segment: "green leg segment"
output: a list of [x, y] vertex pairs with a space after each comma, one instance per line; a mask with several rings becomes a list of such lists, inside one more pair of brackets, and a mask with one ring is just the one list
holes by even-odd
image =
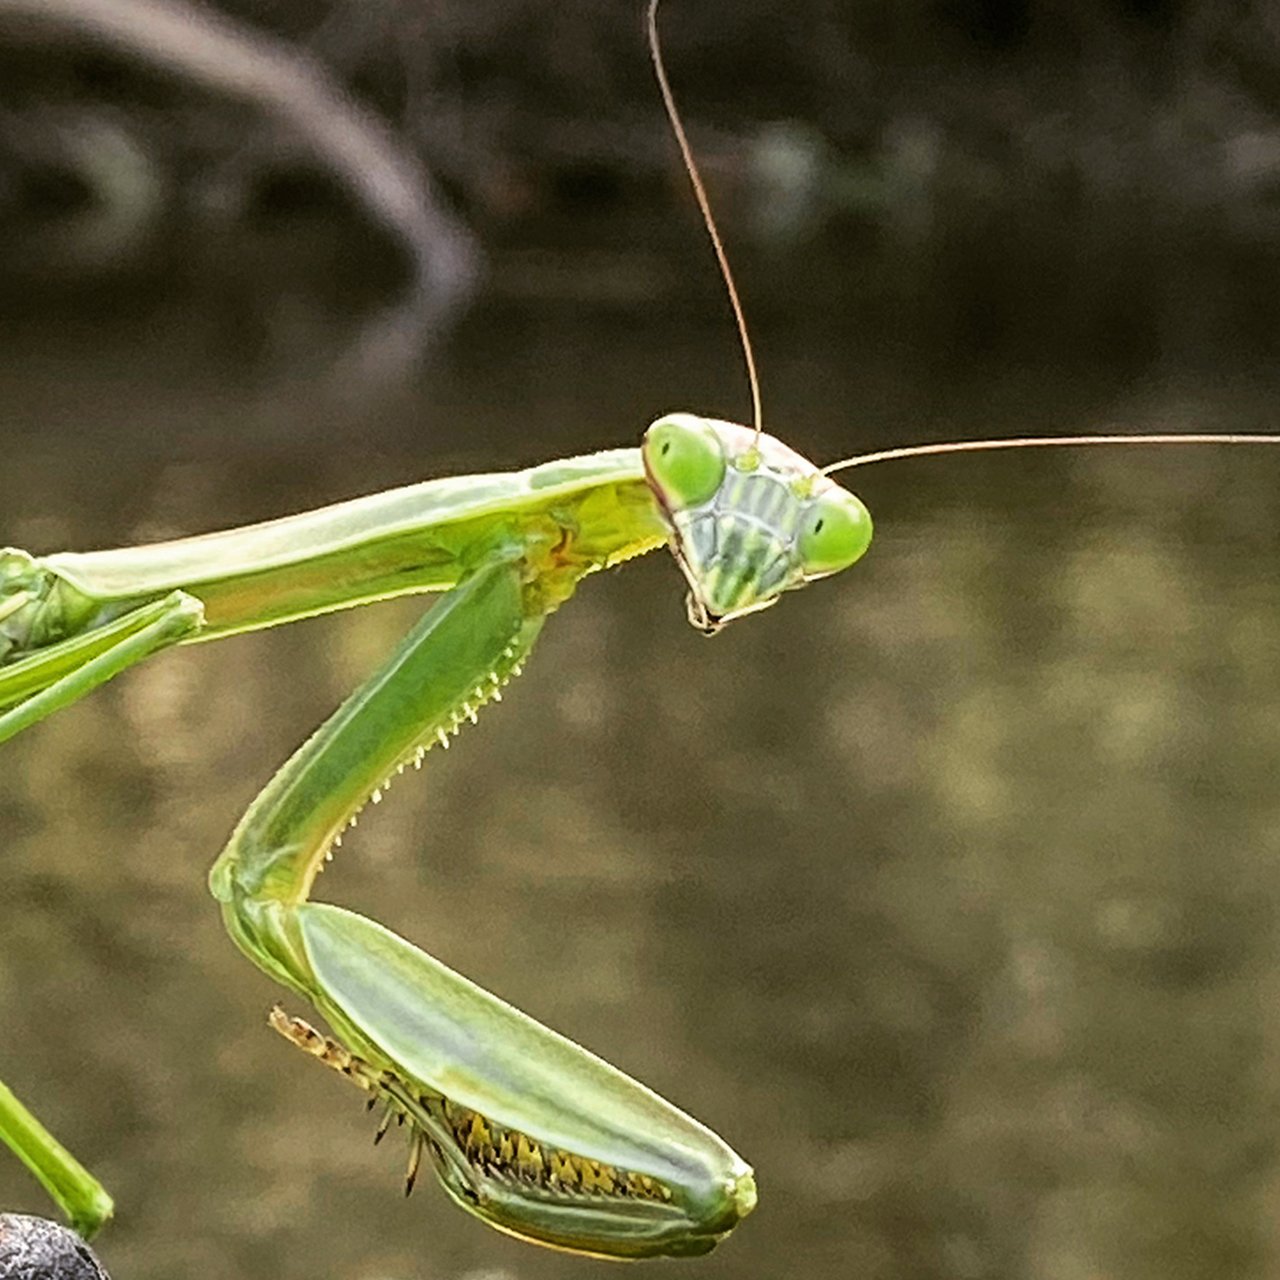
[[88, 1240], [111, 1218], [113, 1210], [112, 1198], [97, 1181], [41, 1124], [4, 1084], [0, 1082], [0, 1138], [26, 1165], [56, 1203], [72, 1227]]
[[[159, 601], [145, 605], [86, 635], [63, 642], [0, 670], [0, 705], [18, 703], [0, 715], [0, 742], [74, 701], [148, 655], [194, 634], [202, 626], [203, 612], [200, 601], [179, 591]], [[96, 1179], [52, 1136], [6, 1086], [0, 1083], [0, 1139], [29, 1167], [75, 1229], [88, 1239], [111, 1217], [112, 1199]]]
[[[190, 595], [176, 591], [160, 601], [145, 605], [86, 635], [60, 643], [0, 670], [0, 705], [18, 703], [0, 715], [0, 742], [74, 701], [142, 659], [199, 631], [203, 621], [202, 603]], [[6, 1086], [0, 1083], [0, 1138], [31, 1170], [76, 1230], [88, 1239], [110, 1218], [113, 1210], [112, 1199], [94, 1177], [52, 1136]]]
[[196, 635], [203, 625], [203, 606], [197, 598], [177, 590], [162, 599], [143, 606], [89, 632], [54, 645], [0, 669], [0, 706], [18, 704], [0, 715], [0, 743], [74, 701], [151, 654]]
[[[392, 776], [437, 744], [447, 745], [451, 735], [516, 674], [542, 626], [543, 612], [527, 605], [519, 562], [497, 560], [480, 569], [430, 610], [382, 669], [353, 694], [273, 778], [243, 818], [210, 874], [211, 892], [223, 903], [224, 923], [241, 949], [271, 976], [311, 1001], [326, 1016], [348, 1021], [329, 999], [309, 960], [301, 926], [312, 881], [335, 843], [369, 798], [377, 799]], [[362, 958], [352, 955], [349, 962], [359, 967]]]

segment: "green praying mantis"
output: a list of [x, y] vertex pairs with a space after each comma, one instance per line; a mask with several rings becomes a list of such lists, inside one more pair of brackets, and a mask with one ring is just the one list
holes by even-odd
[[[450, 1198], [490, 1225], [524, 1239], [581, 1254], [621, 1259], [701, 1254], [715, 1247], [756, 1204], [754, 1172], [723, 1140], [622, 1072], [511, 1007], [373, 920], [309, 898], [315, 877], [361, 812], [398, 773], [443, 746], [520, 672], [544, 623], [590, 574], [669, 545], [686, 580], [688, 621], [706, 635], [860, 559], [872, 541], [871, 515], [859, 499], [781, 441], [747, 426], [673, 413], [650, 425], [640, 446], [545, 463], [524, 471], [433, 480], [261, 524], [151, 546], [38, 557], [13, 549], [0, 552], [0, 742], [157, 652], [405, 594], [443, 593], [395, 652], [278, 771], [244, 815], [209, 876], [233, 941], [266, 974], [313, 1005], [336, 1034], [331, 1038], [277, 1009], [270, 1022], [283, 1036], [343, 1074], [409, 1128], [409, 1188], [426, 1153]], [[0, 1085], [0, 1135], [35, 1172], [74, 1224], [91, 1233], [110, 1214], [110, 1198]], [[825, 470], [938, 452], [1123, 443], [1280, 443], [1280, 435], [1145, 435], [1024, 438], [915, 446], [862, 455]]]
[[[364, 808], [401, 772], [442, 747], [521, 671], [545, 622], [589, 575], [667, 545], [685, 577], [689, 622], [706, 635], [777, 602], [785, 593], [852, 567], [871, 545], [872, 521], [864, 503], [830, 477], [843, 468], [928, 454], [1049, 446], [1280, 443], [1280, 435], [1174, 435], [1043, 437], [956, 442], [882, 450], [820, 468], [762, 429], [758, 384], [735, 289], [657, 54], [652, 0], [648, 19], [658, 79], [739, 320], [755, 409], [753, 428], [676, 412], [650, 425], [641, 445], [548, 462], [522, 471], [437, 479], [260, 524], [154, 545], [88, 553], [0, 550], [0, 742], [35, 724], [155, 653], [403, 595], [437, 593], [442, 597], [392, 654], [285, 763], [251, 805], [212, 868], [208, 882], [230, 936], [252, 962], [322, 1015], [332, 1036], [277, 1008], [269, 1020], [278, 1033], [358, 1086], [409, 1134], [409, 1189], [425, 1156], [450, 1199], [497, 1230], [572, 1253], [618, 1259], [702, 1255], [722, 1241], [757, 1203], [753, 1170], [725, 1141], [638, 1082], [482, 989], [374, 920], [310, 898], [316, 875]], [[30, 1167], [75, 1226], [90, 1235], [112, 1212], [109, 1195], [1, 1084], [0, 1137]]]
[[[687, 579], [689, 620], [707, 634], [859, 559], [871, 541], [871, 520], [861, 502], [780, 441], [732, 424], [673, 413], [650, 426], [642, 446], [552, 462], [522, 472], [431, 481], [268, 523], [150, 547], [34, 558], [21, 551], [0, 552], [0, 741], [160, 650], [408, 593], [445, 593], [393, 655], [283, 766], [247, 811], [209, 875], [227, 929], [242, 951], [271, 977], [312, 1004], [337, 1035], [331, 1040], [277, 1011], [273, 1026], [344, 1074], [409, 1125], [410, 1186], [425, 1152], [451, 1198], [497, 1228], [545, 1244], [608, 1258], [698, 1254], [711, 1249], [756, 1203], [752, 1169], [722, 1140], [635, 1081], [479, 988], [371, 919], [309, 899], [315, 876], [361, 810], [401, 770], [443, 745], [520, 671], [545, 621], [588, 575], [670, 542]], [[69, 1187], [74, 1202], [88, 1185], [82, 1176]]]

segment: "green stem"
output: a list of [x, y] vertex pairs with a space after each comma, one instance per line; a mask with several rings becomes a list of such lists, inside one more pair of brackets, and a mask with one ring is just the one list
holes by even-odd
[[56, 1203], [72, 1227], [86, 1239], [90, 1238], [110, 1219], [114, 1207], [111, 1197], [101, 1185], [43, 1126], [4, 1084], [0, 1081], [0, 1138], [24, 1163]]

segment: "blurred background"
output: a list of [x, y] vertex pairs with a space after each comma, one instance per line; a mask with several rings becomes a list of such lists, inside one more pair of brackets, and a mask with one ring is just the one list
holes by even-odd
[[[1229, 1280], [1280, 1276], [1280, 581], [1280, 455], [1260, 448], [1020, 454], [898, 463], [854, 474], [879, 530], [866, 562], [707, 643], [685, 625], [679, 574], [664, 556], [594, 579], [549, 627], [525, 678], [447, 757], [396, 789], [324, 878], [321, 896], [364, 910], [633, 1073], [714, 1127], [757, 1166], [761, 1206], [716, 1255], [668, 1268], [704, 1277], [855, 1276], [875, 1280]], [[675, 407], [742, 420], [750, 409], [727, 304], [663, 119], [642, 39], [640, 0], [381, 0], [193, 6], [180, 0], [0, 0], [0, 540], [37, 552], [140, 542], [265, 518], [443, 473], [501, 469], [636, 440], [650, 418]], [[819, 461], [885, 445], [986, 435], [1141, 430], [1274, 430], [1280, 318], [1280, 19], [1273, 4], [1161, 0], [669, 0], [662, 21], [669, 67], [741, 281], [773, 430]], [[6, 746], [0, 771], [0, 1073], [105, 1180], [119, 1204], [100, 1251], [117, 1279], [541, 1280], [615, 1272], [504, 1239], [449, 1207], [429, 1177], [406, 1203], [398, 1154], [373, 1145], [359, 1094], [275, 1040], [263, 1022], [276, 990], [233, 951], [203, 884], [206, 868], [262, 782], [407, 628], [422, 606], [402, 602], [160, 657]], [[1, 1158], [0, 1205], [46, 1207], [14, 1160]]]

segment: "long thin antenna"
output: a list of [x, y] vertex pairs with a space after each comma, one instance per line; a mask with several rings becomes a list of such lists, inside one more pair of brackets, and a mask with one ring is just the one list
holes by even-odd
[[656, 16], [660, 0], [650, 0], [647, 16], [648, 43], [655, 73], [668, 117], [719, 265], [735, 318], [743, 351], [752, 400], [754, 429], [757, 443], [762, 430], [762, 411], [759, 381], [751, 343], [742, 307], [724, 247], [717, 228], [708, 197], [677, 109], [660, 50]]
[[1075, 447], [1109, 445], [1217, 445], [1280, 444], [1280, 434], [1192, 433], [1157, 433], [1003, 438], [927, 444], [886, 449], [848, 458], [822, 468], [822, 474], [829, 475], [839, 471], [886, 461], [934, 455], [1046, 447]]

